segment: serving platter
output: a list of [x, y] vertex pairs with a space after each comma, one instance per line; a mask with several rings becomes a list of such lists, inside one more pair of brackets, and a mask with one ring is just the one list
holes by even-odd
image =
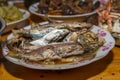
[[[105, 39], [106, 43], [105, 41], [104, 45], [99, 48], [96, 52], [96, 54], [94, 58], [87, 60], [85, 60], [78, 62], [64, 64], [50, 65], [36, 64], [34, 64], [30, 62], [26, 62], [19, 60], [15, 58], [13, 58], [9, 56], [6, 55], [9, 53], [9, 50], [5, 44], [3, 47], [3, 54], [6, 59], [9, 60], [9, 61], [22, 66], [33, 69], [48, 70], [59, 70], [70, 69], [83, 66], [87, 65], [101, 59], [101, 58], [105, 57], [114, 46], [115, 45], [115, 41], [114, 39], [109, 32], [104, 30], [97, 26], [92, 26], [91, 31]], [[10, 34], [7, 38], [7, 40], [11, 39], [13, 36], [13, 34]], [[31, 27], [32, 26], [27, 26], [23, 29], [30, 29]], [[48, 22], [44, 22], [39, 24], [43, 24], [42, 25], [47, 23]]]

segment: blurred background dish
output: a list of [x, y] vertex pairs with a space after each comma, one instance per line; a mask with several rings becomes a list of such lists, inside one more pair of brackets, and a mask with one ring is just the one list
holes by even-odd
[[2, 17], [6, 22], [6, 23], [10, 24], [9, 23], [19, 20], [23, 18], [23, 13], [15, 6], [0, 6], [0, 10], [1, 14], [0, 12], [0, 17]]
[[25, 7], [30, 8], [28, 7], [34, 3], [41, 1], [39, 0], [24, 0], [24, 3]]
[[[60, 5], [59, 5], [58, 5], [58, 9], [54, 9], [56, 10], [53, 9], [57, 7], [56, 6], [57, 4], [52, 6], [53, 7], [49, 7], [48, 4], [51, 5], [53, 4], [51, 3], [55, 1], [53, 0], [48, 1], [50, 0], [44, 0], [49, 2], [46, 4], [47, 6], [45, 9], [44, 7], [41, 3], [45, 1], [41, 0], [40, 1], [40, 2], [35, 3], [30, 6], [29, 9], [29, 10], [31, 13], [44, 18], [45, 20], [46, 16], [52, 19], [63, 20], [75, 20], [84, 21], [90, 16], [94, 14], [96, 14], [96, 12], [98, 8], [100, 5], [99, 1], [92, 2], [94, 3], [92, 4], [87, 4], [87, 2], [82, 2], [85, 3], [80, 5], [85, 7], [82, 8], [77, 6], [79, 5], [76, 6], [78, 7], [74, 7], [72, 6], [72, 9], [71, 6], [68, 6], [69, 4], [66, 4], [62, 5], [61, 4], [62, 8], [60, 8]], [[71, 4], [72, 3], [71, 1], [73, 0], [68, 1], [70, 2], [70, 4], [71, 5], [76, 5], [74, 4], [75, 3]], [[88, 6], [91, 6], [89, 10], [88, 11]], [[76, 10], [78, 9], [77, 8], [81, 9], [81, 12], [80, 14], [80, 10]], [[87, 8], [87, 10], [85, 9], [83, 8]], [[87, 7], [84, 6], [86, 5]], [[47, 9], [48, 11], [45, 10]], [[92, 0], [88, 0], [90, 1]], [[62, 6], [66, 6], [64, 7]], [[79, 11], [77, 12], [75, 11]], [[51, 9], [53, 10], [50, 10]]]
[[[7, 26], [4, 32], [5, 33], [10, 31], [11, 29], [16, 28], [20, 28], [25, 26], [29, 24], [28, 18], [30, 17], [30, 14], [27, 10], [23, 9], [18, 9], [21, 13], [23, 15], [19, 15], [22, 17], [20, 19], [9, 22], [6, 24]], [[11, 15], [12, 20], [13, 18], [13, 17], [17, 17], [15, 16], [12, 17], [12, 16]], [[18, 17], [17, 13], [16, 14]]]
[[120, 0], [112, 0], [112, 4], [111, 11], [114, 12], [120, 13]]
[[1, 0], [0, 3], [0, 17], [1, 17], [5, 20], [7, 28], [6, 26], [6, 28], [3, 33], [9, 32], [10, 31], [14, 28], [20, 28], [28, 25], [29, 23], [28, 18], [30, 17], [30, 13], [26, 10], [24, 9], [18, 8], [15, 4], [19, 2], [23, 2], [23, 0], [22, 1], [10, 0]]

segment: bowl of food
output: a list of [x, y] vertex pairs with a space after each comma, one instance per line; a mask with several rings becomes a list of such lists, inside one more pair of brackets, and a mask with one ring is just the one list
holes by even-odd
[[33, 69], [48, 70], [61, 70], [74, 68], [86, 65], [98, 60], [102, 58], [108, 54], [110, 50], [114, 47], [115, 42], [113, 38], [110, 33], [96, 26], [92, 26], [91, 24], [87, 23], [75, 22], [71, 23], [57, 22], [51, 23], [47, 22], [43, 22], [34, 26], [30, 26], [24, 27], [24, 29], [17, 30], [13, 30], [13, 31], [7, 38], [7, 40], [3, 47], [3, 54], [6, 59], [16, 64]]
[[111, 33], [114, 38], [115, 38], [116, 42], [116, 46], [120, 46], [120, 13], [111, 12], [112, 22], [112, 32]]
[[0, 13], [1, 11], [0, 16], [1, 17], [6, 21], [6, 24], [7, 26], [4, 32], [5, 33], [11, 31], [11, 29], [15, 28], [19, 28], [20, 25], [22, 27], [28, 25], [28, 23], [27, 19], [29, 18], [30, 14], [27, 10], [16, 8], [18, 7], [12, 6], [0, 6]]
[[41, 17], [45, 17], [46, 15], [51, 18], [53, 19], [66, 20], [66, 19], [68, 20], [72, 18], [72, 20], [75, 19], [79, 19], [83, 21], [87, 18], [85, 17], [87, 17], [96, 13], [96, 11], [99, 7], [100, 6], [100, 2], [97, 0], [96, 1], [90, 0], [62, 0], [58, 1], [54, 0], [40, 0], [40, 2], [34, 4], [29, 7], [29, 11], [34, 14]]

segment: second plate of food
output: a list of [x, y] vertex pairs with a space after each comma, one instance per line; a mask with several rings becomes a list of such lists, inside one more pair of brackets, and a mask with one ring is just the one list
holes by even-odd
[[77, 17], [88, 16], [92, 15], [96, 13], [96, 11], [100, 5], [99, 1], [96, 0], [96, 1], [91, 0], [87, 1], [81, 1], [83, 0], [79, 1], [79, 0], [77, 1], [73, 0], [75, 1], [70, 0], [66, 0], [62, 1], [62, 0], [57, 2], [53, 0], [42, 0], [39, 2], [34, 4], [29, 7], [29, 11], [34, 14], [40, 16], [45, 17], [47, 15], [52, 18], [73, 18]]

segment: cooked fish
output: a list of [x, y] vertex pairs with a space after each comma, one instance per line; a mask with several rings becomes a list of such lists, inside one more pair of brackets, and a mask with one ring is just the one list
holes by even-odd
[[89, 23], [82, 22], [84, 23], [76, 22], [65, 22], [67, 23], [63, 22], [58, 22], [60, 23], [55, 22], [51, 24], [49, 24], [50, 27], [59, 28], [65, 28], [70, 30], [71, 31], [77, 31], [82, 29], [86, 29], [84, 28], [88, 29], [92, 27], [93, 26]]
[[88, 31], [90, 32], [87, 32], [83, 34], [78, 37], [78, 43], [80, 43], [85, 49], [85, 51], [90, 53], [91, 52], [95, 51], [96, 50], [105, 43], [105, 40], [99, 36], [99, 37], [94, 33], [92, 31]]
[[62, 41], [64, 42], [77, 42], [78, 34], [78, 32], [73, 32], [69, 33], [67, 37]]
[[30, 37], [34, 39], [38, 39], [43, 37], [44, 36], [48, 33], [55, 29], [56, 28], [48, 27], [50, 28], [46, 28], [42, 30], [32, 29], [34, 30], [30, 29], [32, 30], [19, 29], [21, 30], [13, 30], [13, 32], [16, 36], [18, 34], [23, 36], [24, 37]]
[[63, 42], [75, 42], [76, 43], [79, 35], [83, 34], [88, 31], [87, 29], [83, 29], [75, 32], [70, 32], [63, 40]]
[[63, 43], [65, 44], [61, 43], [63, 44], [53, 44], [41, 47], [36, 50], [32, 51], [33, 52], [25, 53], [26, 54], [22, 53], [18, 54], [17, 57], [29, 60], [34, 61], [47, 60], [45, 59], [49, 60], [47, 59], [51, 60], [62, 59], [60, 58], [71, 56], [80, 55], [84, 53], [84, 50], [81, 45], [74, 43]]
[[46, 45], [51, 42], [55, 42], [61, 39], [70, 32], [68, 31], [70, 30], [64, 29], [56, 29], [52, 31], [44, 36], [44, 37], [34, 41], [30, 42], [31, 44], [36, 45]]

